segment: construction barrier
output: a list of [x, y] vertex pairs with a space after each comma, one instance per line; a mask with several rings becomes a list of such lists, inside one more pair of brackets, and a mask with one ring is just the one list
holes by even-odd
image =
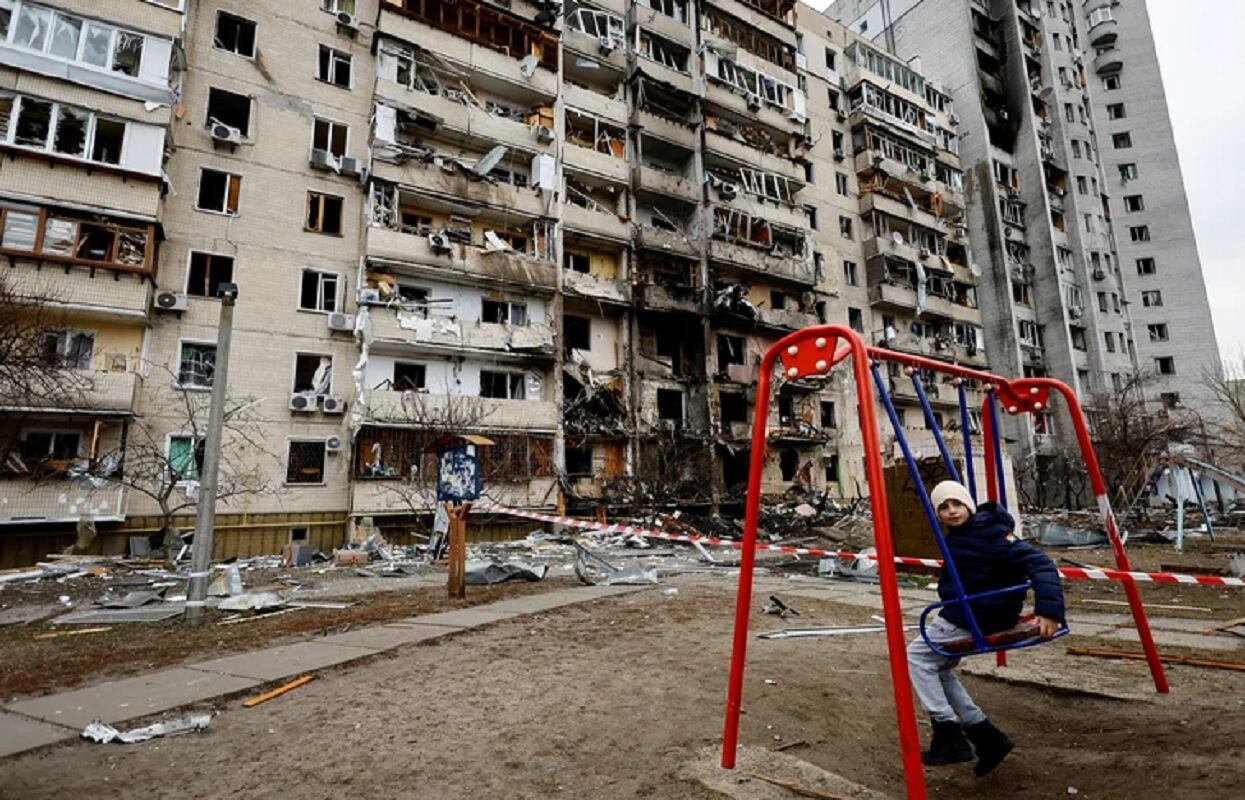
[[[595, 521], [558, 516], [505, 507], [482, 508], [481, 513], [496, 513], [612, 534], [622, 534], [669, 541], [701, 544], [706, 546], [742, 549], [742, 542], [714, 537], [672, 533], [623, 524], [605, 524]], [[1128, 580], [1161, 584], [1174, 584], [1245, 588], [1244, 578], [1157, 572], [1126, 571], [1102, 568], [1058, 567], [1060, 574], [1066, 580], [1106, 580], [1122, 582]], [[877, 559], [875, 554], [797, 547], [757, 542], [754, 549], [803, 556]], [[897, 564], [938, 568], [944, 563], [938, 559], [895, 556], [893, 560]]]

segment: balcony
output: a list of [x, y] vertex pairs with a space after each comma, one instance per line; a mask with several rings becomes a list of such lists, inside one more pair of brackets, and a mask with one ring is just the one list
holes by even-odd
[[1116, 49], [1110, 49], [1096, 56], [1093, 61], [1093, 67], [1095, 72], [1100, 75], [1112, 74], [1121, 70], [1123, 65], [1122, 55], [1120, 51]]
[[791, 118], [790, 113], [763, 102], [750, 106], [748, 99], [738, 93], [732, 88], [716, 80], [708, 80], [704, 100], [719, 107], [733, 112], [744, 119], [749, 119], [777, 131], [800, 135], [803, 131], [803, 124]]
[[150, 279], [143, 274], [120, 273], [102, 269], [93, 270], [84, 266], [66, 266], [45, 264], [40, 267], [25, 258], [14, 258], [6, 272], [9, 285], [17, 294], [59, 306], [111, 315], [146, 318], [149, 308]]
[[564, 99], [567, 106], [607, 119], [622, 125], [626, 125], [628, 121], [628, 112], [627, 105], [624, 101], [567, 82], [564, 87]]
[[[447, 418], [451, 401], [469, 400], [473, 407], [478, 403], [482, 415], [476, 427], [492, 430], [554, 431], [557, 427], [558, 419], [554, 401], [481, 398], [465, 398], [434, 394], [419, 395], [421, 413], [425, 418], [440, 419]], [[373, 390], [367, 393], [367, 405], [371, 421], [382, 423], [399, 423], [411, 419], [411, 414], [403, 410], [403, 391]]]
[[693, 95], [697, 93], [692, 77], [689, 73], [675, 70], [649, 58], [637, 57], [636, 62], [637, 70], [654, 80], [666, 84], [674, 89], [687, 95]]
[[[912, 286], [895, 283], [884, 283], [880, 282], [869, 286], [869, 302], [874, 305], [910, 310], [916, 310], [916, 289]], [[923, 310], [934, 315], [979, 325], [981, 320], [980, 309], [960, 304], [941, 296], [927, 293]]]
[[639, 125], [645, 134], [661, 138], [689, 149], [695, 148], [696, 138], [692, 127], [688, 124], [682, 124], [646, 111], [638, 111], [638, 118]]
[[626, 47], [605, 48], [599, 39], [584, 32], [567, 27], [563, 29], [562, 40], [564, 49], [585, 55], [603, 64], [612, 71], [623, 73], [626, 68]]
[[573, 293], [596, 300], [619, 303], [630, 303], [631, 299], [630, 287], [626, 280], [606, 278], [587, 273], [583, 273], [572, 270], [566, 270], [563, 275], [564, 290]]
[[159, 176], [121, 170], [114, 167], [39, 153], [23, 148], [2, 146], [4, 159], [5, 192], [40, 198], [49, 203], [64, 203], [72, 207], [90, 206], [108, 212], [119, 212], [152, 219], [158, 215], [162, 193], [162, 184]]
[[523, 287], [534, 293], [553, 292], [557, 286], [556, 270], [553, 263], [515, 252], [490, 252], [479, 246], [452, 243], [448, 252], [434, 250], [428, 241], [428, 237], [370, 225], [367, 229], [366, 255], [369, 260], [378, 263], [428, 267], [420, 271], [433, 273], [446, 272], [469, 276], [476, 283]]
[[[809, 219], [804, 209], [786, 203], [760, 199], [756, 195], [741, 193], [731, 200], [718, 203], [758, 218], [764, 219], [774, 224], [799, 229], [808, 229]], [[800, 187], [794, 186], [793, 193]]]
[[[492, 484], [484, 488], [490, 500], [504, 506], [522, 508], [554, 508], [558, 495], [556, 478], [534, 478], [527, 482]], [[391, 513], [397, 508], [409, 510], [405, 497], [409, 494], [404, 491], [400, 495], [390, 488], [394, 482], [382, 479], [356, 479], [351, 482], [351, 511], [356, 514], [380, 514]], [[428, 513], [432, 513], [436, 504], [434, 494], [429, 492], [425, 506], [419, 506], [420, 498], [412, 498], [418, 507], [424, 507]]]
[[699, 254], [699, 239], [695, 236], [677, 231], [639, 225], [636, 243], [638, 247], [645, 249], [672, 253], [689, 258], [696, 258]]
[[522, 326], [466, 320], [437, 316], [425, 317], [420, 313], [382, 308], [376, 308], [369, 314], [374, 344], [389, 343], [456, 351], [497, 351], [526, 356], [538, 355], [552, 357], [554, 350], [554, 330], [551, 324], [535, 324]]
[[[469, 73], [479, 73], [536, 91], [551, 99], [558, 91], [558, 79], [555, 72], [539, 65], [530, 77], [524, 77], [519, 68], [520, 59], [511, 57], [499, 51], [446, 31], [439, 30], [396, 9], [388, 3], [381, 3], [378, 25], [379, 32], [410, 42], [417, 43], [437, 56], [465, 69]], [[556, 47], [556, 36], [550, 34], [553, 44], [548, 46]]]
[[521, 187], [471, 178], [452, 168], [443, 168], [434, 164], [411, 162], [400, 164], [376, 160], [373, 167], [375, 177], [396, 183], [412, 192], [443, 198], [459, 206], [466, 203], [502, 209], [515, 216], [524, 216], [531, 220], [546, 214], [546, 208], [551, 196], [529, 187]]
[[638, 187], [643, 190], [664, 195], [692, 203], [699, 203], [701, 199], [700, 185], [684, 177], [673, 173], [647, 166], [638, 167], [639, 176]]
[[629, 183], [629, 166], [626, 159], [568, 143], [563, 149], [564, 167], [594, 175], [616, 183]]
[[742, 21], [748, 25], [758, 28], [794, 49], [797, 44], [797, 39], [792, 25], [786, 21], [773, 17], [758, 10], [753, 6], [734, 0], [715, 0], [715, 5], [722, 11]]
[[76, 523], [85, 516], [100, 522], [125, 520], [125, 490], [111, 481], [97, 488], [88, 483], [63, 478], [38, 481], [14, 478], [0, 478], [0, 497], [6, 502], [0, 503], [0, 525], [39, 523]]
[[794, 181], [804, 182], [805, 176], [803, 167], [792, 160], [757, 149], [746, 143], [708, 129], [705, 136], [705, 148], [707, 152], [719, 154], [740, 165], [745, 165], [782, 176]]
[[14, 389], [0, 382], [0, 398], [14, 398], [10, 401], [14, 407], [45, 410], [49, 413], [75, 414], [88, 411], [100, 414], [129, 415], [133, 413], [139, 376], [130, 372], [74, 371], [63, 381], [64, 393], [56, 397], [40, 396], [16, 397]]
[[439, 135], [454, 133], [467, 140], [482, 144], [487, 149], [498, 144], [504, 144], [525, 152], [536, 151], [544, 152], [552, 150], [552, 142], [545, 143], [538, 140], [534, 128], [523, 122], [489, 113], [473, 104], [458, 103], [446, 97], [408, 89], [392, 81], [378, 80], [376, 86], [376, 98], [382, 102], [400, 105], [440, 119]]
[[1102, 47], [1112, 45], [1116, 42], [1118, 34], [1118, 22], [1113, 18], [1109, 17], [1100, 20], [1089, 28], [1088, 33], [1089, 42], [1094, 47]]
[[651, 310], [681, 312], [692, 314], [703, 314], [702, 293], [700, 289], [689, 287], [675, 287], [654, 283], [644, 283], [637, 286], [637, 296], [644, 307]]
[[711, 260], [732, 265], [803, 285], [811, 286], [816, 283], [815, 270], [812, 259], [801, 256], [773, 256], [767, 249], [713, 239], [709, 244], [709, 255]]
[[568, 230], [617, 241], [625, 242], [630, 239], [631, 227], [627, 221], [612, 213], [574, 205], [568, 203], [563, 206], [563, 227]]
[[815, 314], [792, 309], [758, 308], [758, 321], [761, 325], [784, 330], [796, 330], [818, 324], [817, 318]]
[[877, 211], [899, 219], [909, 220], [925, 228], [935, 231], [941, 231], [943, 224], [942, 218], [923, 208], [919, 204], [915, 207], [904, 201], [899, 200], [879, 192], [868, 192], [862, 194], [860, 200], [861, 214]]

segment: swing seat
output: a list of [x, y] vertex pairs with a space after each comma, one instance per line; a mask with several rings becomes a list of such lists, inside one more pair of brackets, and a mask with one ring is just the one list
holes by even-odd
[[[972, 595], [964, 598], [944, 601], [930, 605], [922, 612], [919, 622], [920, 633], [927, 646], [940, 656], [951, 658], [1017, 649], [1043, 644], [1070, 633], [1066, 623], [1060, 626], [1049, 639], [1043, 639], [1033, 613], [1021, 617], [1014, 626], [1006, 630], [982, 636], [980, 644], [971, 636], [947, 642], [935, 643], [928, 637], [926, 628], [928, 615], [935, 610], [952, 604], [969, 603], [975, 599], [1013, 593], [1026, 592], [1032, 587], [1030, 582], [1024, 584]], [[972, 619], [971, 605], [967, 612]]]

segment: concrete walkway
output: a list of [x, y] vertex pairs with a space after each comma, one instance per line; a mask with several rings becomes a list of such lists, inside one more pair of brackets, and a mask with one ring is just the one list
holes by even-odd
[[406, 645], [445, 636], [511, 618], [639, 590], [647, 587], [582, 587], [514, 598], [480, 606], [402, 619], [381, 625], [296, 643], [166, 669], [151, 674], [112, 681], [59, 694], [13, 702], [0, 708], [0, 758], [56, 742], [77, 737], [84, 726], [97, 719], [112, 725], [250, 689], [266, 683], [365, 658]]

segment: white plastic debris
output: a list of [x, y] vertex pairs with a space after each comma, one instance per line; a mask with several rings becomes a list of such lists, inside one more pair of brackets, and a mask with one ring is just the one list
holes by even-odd
[[160, 737], [204, 730], [209, 726], [212, 716], [209, 712], [159, 722], [140, 728], [123, 732], [98, 720], [92, 721], [82, 730], [81, 737], [101, 743], [109, 743], [115, 741], [128, 744], [141, 742]]
[[679, 589], [675, 587], [669, 587], [662, 590], [661, 595], [668, 597], [674, 597], [679, 595]]

